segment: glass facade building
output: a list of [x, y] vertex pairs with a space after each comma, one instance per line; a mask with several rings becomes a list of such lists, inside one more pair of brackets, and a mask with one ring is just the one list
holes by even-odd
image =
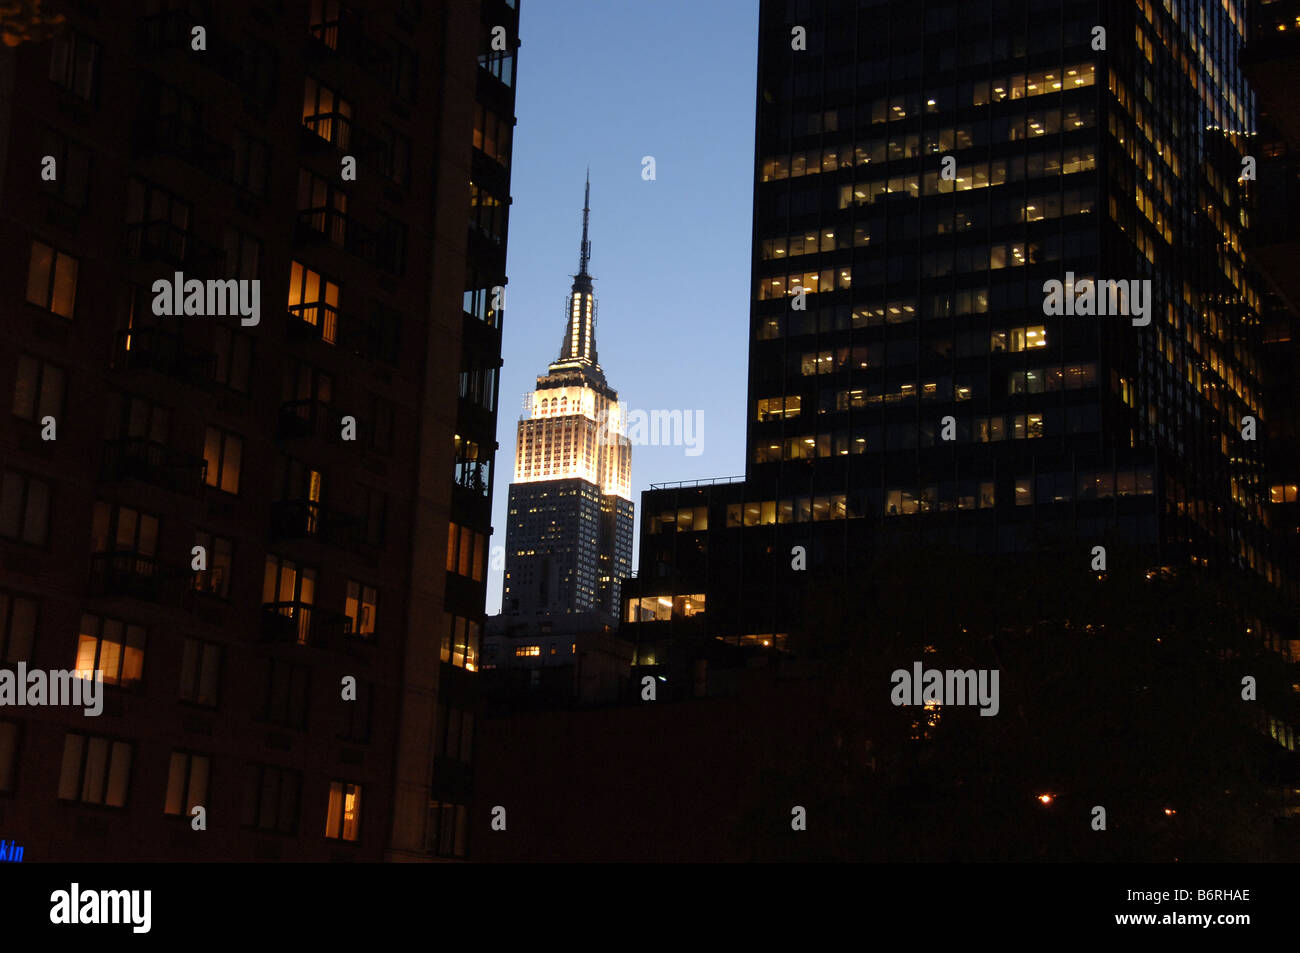
[[[700, 486], [669, 485], [644, 494], [639, 575], [629, 586], [622, 619], [650, 665], [686, 636], [780, 648], [807, 579], [835, 578], [899, 546], [943, 545], [1014, 557], [1050, 545], [1077, 545], [1082, 569], [1091, 546], [1113, 538], [1143, 548], [1153, 565], [1204, 565], [1253, 577], [1287, 599], [1297, 594], [1287, 541], [1273, 531], [1262, 455], [1270, 409], [1263, 402], [1261, 293], [1246, 250], [1254, 209], [1242, 171], [1257, 142], [1255, 98], [1240, 68], [1247, 33], [1244, 3], [969, 0], [942, 2], [763, 0], [760, 13], [745, 480]], [[1286, 620], [1254, 619], [1265, 640], [1287, 660], [1300, 645]], [[807, 572], [791, 571], [795, 549], [802, 546]]]

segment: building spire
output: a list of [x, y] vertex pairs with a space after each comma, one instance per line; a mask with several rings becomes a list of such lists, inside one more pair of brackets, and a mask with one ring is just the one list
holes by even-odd
[[587, 172], [583, 216], [583, 227], [582, 240], [580, 248], [580, 265], [578, 275], [587, 276], [587, 269], [591, 253], [591, 244], [588, 238], [590, 187], [590, 175], [588, 166]]
[[566, 308], [566, 329], [558, 361], [551, 365], [553, 371], [564, 366], [584, 368], [584, 374], [594, 378], [602, 377], [598, 362], [595, 339], [596, 309], [592, 279], [588, 272], [591, 250], [589, 238], [590, 194], [590, 173], [588, 168], [585, 187], [582, 235], [579, 270], [574, 279]]

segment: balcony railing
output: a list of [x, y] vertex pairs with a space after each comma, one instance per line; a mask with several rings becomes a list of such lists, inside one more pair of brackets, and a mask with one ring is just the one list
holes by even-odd
[[289, 329], [290, 333], [301, 337], [318, 338], [329, 344], [336, 344], [338, 337], [339, 313], [337, 308], [322, 302], [309, 302], [289, 306], [287, 310], [290, 316]]
[[179, 334], [158, 328], [139, 328], [117, 332], [114, 365], [118, 370], [151, 370], [188, 384], [198, 384], [211, 379], [215, 355], [210, 352], [186, 345]]
[[299, 211], [299, 235], [308, 240], [322, 238], [338, 248], [345, 248], [347, 239], [349, 220], [346, 212], [332, 207], [318, 207]]
[[372, 361], [379, 356], [380, 340], [379, 335], [373, 323], [354, 314], [347, 314], [339, 338], [339, 345], [349, 353]]
[[325, 513], [323, 505], [315, 501], [279, 501], [272, 505], [271, 536], [277, 539], [297, 539], [318, 537], [322, 535], [325, 527]]
[[144, 555], [133, 552], [111, 552], [92, 555], [90, 589], [93, 595], [121, 595], [153, 601], [157, 601], [160, 591], [161, 575], [157, 561], [152, 555]]
[[160, 443], [137, 437], [124, 437], [105, 442], [102, 482], [115, 483], [134, 480], [180, 493], [196, 496], [205, 482], [207, 464], [204, 458], [185, 454]]
[[147, 118], [137, 124], [135, 140], [138, 150], [144, 154], [175, 156], [223, 182], [231, 180], [234, 152], [232, 147], [210, 135], [197, 123], [183, 119], [177, 115], [160, 115]]
[[340, 643], [345, 632], [347, 617], [335, 612], [331, 612], [301, 601], [263, 603], [260, 633], [262, 641], [319, 646], [336, 645]]
[[303, 126], [316, 137], [329, 143], [342, 151], [347, 151], [351, 145], [352, 124], [351, 117], [340, 112], [325, 112], [303, 117]]
[[141, 56], [149, 56], [164, 52], [178, 50], [188, 53], [192, 50], [193, 27], [201, 25], [205, 28], [205, 53], [192, 59], [202, 66], [233, 82], [237, 81], [240, 74], [242, 50], [215, 33], [210, 19], [205, 22], [197, 19], [185, 10], [177, 9], [141, 17], [136, 28], [136, 49]]
[[313, 615], [313, 607], [310, 603], [296, 602], [263, 603], [261, 637], [263, 641], [296, 643], [302, 645], [310, 644]]
[[311, 399], [304, 399], [281, 402], [277, 432], [279, 437], [284, 439], [305, 438], [318, 438], [326, 435], [331, 421], [331, 407], [328, 403]]
[[129, 224], [126, 228], [126, 248], [129, 256], [137, 259], [161, 261], [177, 267], [215, 264], [224, 261], [224, 252], [199, 239], [193, 234], [169, 222], [162, 220]]
[[289, 500], [273, 503], [271, 511], [271, 536], [275, 539], [315, 539], [327, 544], [347, 548], [354, 548], [361, 542], [361, 518], [337, 510], [333, 510], [318, 502], [302, 500]]
[[392, 57], [389, 51], [366, 34], [362, 20], [354, 12], [344, 10], [337, 19], [311, 25], [309, 29], [312, 40], [310, 52], [318, 53], [327, 50], [351, 61], [373, 75], [386, 87], [390, 81], [392, 69]]

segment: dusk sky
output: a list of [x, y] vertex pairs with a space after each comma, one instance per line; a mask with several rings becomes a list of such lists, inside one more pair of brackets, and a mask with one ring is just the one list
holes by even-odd
[[[599, 307], [598, 354], [602, 368], [629, 410], [704, 411], [702, 453], [688, 457], [685, 447], [633, 446], [632, 485], [640, 526], [640, 493], [652, 483], [742, 475], [752, 208], [757, 11], [750, 0], [716, 0], [704, 6], [679, 0], [643, 4], [548, 0], [522, 5], [506, 305], [492, 545], [504, 547], [509, 483], [513, 476], [516, 430], [524, 399], [558, 353], [565, 325], [564, 305], [578, 264], [584, 174], [592, 168], [591, 265]], [[490, 573], [488, 613], [500, 611], [502, 572]], [[654, 156], [657, 179], [642, 180], [642, 156]]]

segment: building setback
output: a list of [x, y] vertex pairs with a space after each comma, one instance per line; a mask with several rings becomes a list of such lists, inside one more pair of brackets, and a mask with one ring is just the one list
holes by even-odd
[[[112, 17], [88, 4], [69, 4], [55, 36], [0, 51], [0, 231], [11, 254], [0, 267], [0, 392], [11, 411], [0, 416], [0, 665], [104, 672], [103, 715], [50, 707], [0, 709], [0, 828], [25, 844], [27, 860], [413, 860], [467, 856], [478, 637], [482, 625], [502, 316], [497, 304], [504, 277], [517, 18], [515, 1], [397, 3], [374, 11], [326, 0], [263, 0]], [[260, 317], [155, 314], [153, 283], [180, 271], [186, 279], [260, 281]], [[508, 49], [492, 51], [491, 29], [504, 25]], [[193, 830], [195, 808], [202, 806], [206, 830]]]
[[609, 386], [598, 361], [596, 345], [596, 301], [588, 268], [591, 247], [588, 238], [590, 187], [588, 180], [584, 205], [580, 263], [566, 307], [565, 333], [558, 358], [538, 380], [526, 416], [519, 420], [514, 481], [510, 489], [502, 616], [555, 619], [587, 613], [615, 622], [619, 613], [621, 580], [630, 573], [633, 506], [630, 496], [631, 451], [616, 390]]

